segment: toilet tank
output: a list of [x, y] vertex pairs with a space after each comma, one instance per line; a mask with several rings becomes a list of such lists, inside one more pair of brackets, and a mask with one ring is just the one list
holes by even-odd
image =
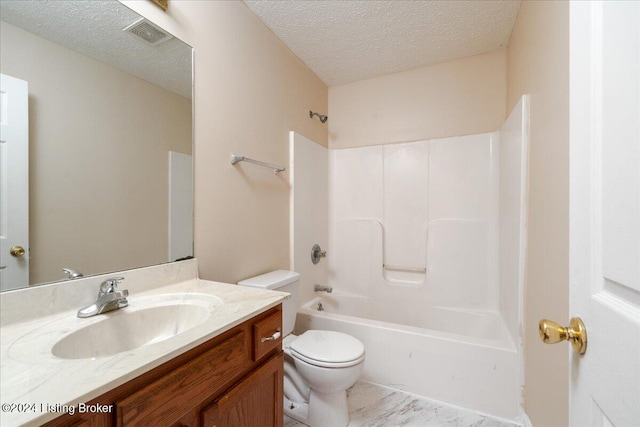
[[283, 328], [282, 335], [286, 336], [293, 332], [296, 318], [297, 308], [297, 302], [299, 278], [299, 273], [286, 270], [277, 270], [268, 273], [242, 280], [237, 285], [273, 290], [290, 293], [291, 297], [283, 301]]

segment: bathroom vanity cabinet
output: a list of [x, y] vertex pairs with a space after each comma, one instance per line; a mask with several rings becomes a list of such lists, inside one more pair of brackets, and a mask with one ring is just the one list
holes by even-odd
[[[44, 425], [48, 427], [70, 426], [93, 426], [97, 427], [118, 426], [161, 426], [218, 427], [241, 426], [263, 427], [283, 426], [283, 357], [280, 332], [282, 327], [282, 309], [279, 305], [250, 319], [189, 351], [114, 389], [87, 403], [94, 406], [92, 412], [61, 416]], [[101, 408], [108, 412], [95, 412]]]

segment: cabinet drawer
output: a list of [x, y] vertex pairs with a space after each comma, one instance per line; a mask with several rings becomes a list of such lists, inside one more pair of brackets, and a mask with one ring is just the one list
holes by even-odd
[[279, 309], [266, 317], [253, 323], [252, 327], [253, 347], [253, 360], [256, 362], [276, 348], [281, 348], [282, 338], [282, 311]]
[[116, 402], [117, 420], [117, 426], [167, 426], [178, 420], [184, 413], [186, 408], [191, 408], [201, 403], [219, 389], [233, 381], [236, 376], [249, 366], [249, 353], [246, 343], [244, 331], [240, 331], [213, 348], [196, 357], [163, 377], [149, 384], [133, 394], [121, 400]]

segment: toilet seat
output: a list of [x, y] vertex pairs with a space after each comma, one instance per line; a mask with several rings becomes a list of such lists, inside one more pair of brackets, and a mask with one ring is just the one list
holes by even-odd
[[293, 357], [312, 365], [327, 368], [343, 368], [353, 366], [361, 363], [364, 359], [364, 346], [361, 341], [349, 335], [342, 333], [333, 331], [309, 330], [290, 343], [289, 348]]
[[360, 363], [364, 360], [364, 355], [357, 359], [351, 361], [345, 362], [326, 362], [320, 361], [303, 356], [296, 352], [292, 350], [292, 356], [297, 359], [301, 361], [309, 364], [313, 366], [325, 368], [345, 368], [350, 367], [356, 365]]

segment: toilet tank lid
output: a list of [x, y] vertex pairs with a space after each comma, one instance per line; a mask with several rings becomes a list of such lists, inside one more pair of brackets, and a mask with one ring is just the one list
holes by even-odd
[[245, 279], [239, 282], [238, 285], [267, 289], [276, 289], [299, 280], [299, 273], [293, 271], [283, 270], [277, 270], [257, 276]]

